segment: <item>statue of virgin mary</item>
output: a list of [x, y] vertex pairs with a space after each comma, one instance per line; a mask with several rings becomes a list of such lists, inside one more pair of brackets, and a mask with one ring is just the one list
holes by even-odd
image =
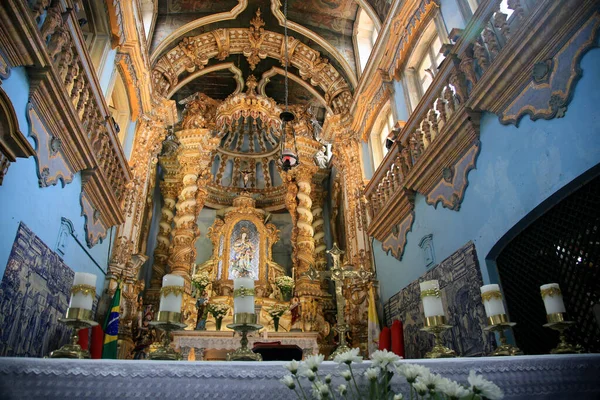
[[242, 230], [240, 237], [234, 242], [232, 248], [233, 252], [233, 256], [231, 260], [232, 265], [232, 269], [237, 276], [238, 277], [250, 277], [254, 278], [254, 274], [251, 262], [254, 252], [254, 248], [251, 242], [247, 238], [247, 230]]

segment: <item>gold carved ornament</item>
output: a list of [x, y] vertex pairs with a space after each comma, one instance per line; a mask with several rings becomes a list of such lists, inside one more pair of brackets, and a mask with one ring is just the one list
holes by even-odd
[[490, 291], [488, 292], [482, 293], [481, 297], [484, 302], [487, 301], [489, 301], [493, 299], [497, 299], [502, 300], [502, 295], [500, 291]]
[[94, 298], [96, 294], [96, 290], [94, 286], [82, 284], [72, 286], [71, 290], [71, 294], [73, 295], [79, 293], [81, 293], [87, 296], [91, 294]]
[[165, 297], [172, 294], [176, 296], [181, 295], [184, 293], [184, 287], [182, 286], [163, 286], [161, 289], [161, 296]]
[[541, 295], [543, 299], [548, 296], [551, 297], [557, 296], [561, 296], [562, 294], [560, 288], [554, 287], [550, 287], [552, 288], [542, 289], [541, 291]]
[[239, 297], [243, 298], [247, 296], [254, 296], [255, 294], [255, 290], [250, 288], [246, 288], [242, 286], [239, 288], [234, 290], [233, 293], [233, 297]]
[[434, 297], [440, 297], [440, 293], [438, 288], [434, 288], [436, 289], [430, 289], [422, 291], [421, 290], [420, 296], [421, 298], [433, 296]]

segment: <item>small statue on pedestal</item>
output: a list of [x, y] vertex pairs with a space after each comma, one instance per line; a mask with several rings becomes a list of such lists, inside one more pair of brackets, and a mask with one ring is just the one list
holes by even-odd
[[206, 330], [205, 325], [206, 327], [206, 322], [208, 314], [208, 296], [206, 291], [203, 291], [201, 295], [197, 298], [196, 302], [197, 314], [197, 320], [195, 330]]

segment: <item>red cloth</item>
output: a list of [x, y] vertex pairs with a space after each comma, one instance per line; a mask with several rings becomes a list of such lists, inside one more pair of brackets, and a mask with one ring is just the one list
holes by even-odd
[[391, 332], [391, 344], [392, 352], [399, 356], [404, 357], [405, 355], [404, 345], [403, 328], [402, 321], [397, 320], [392, 323]]
[[90, 348], [91, 358], [94, 359], [102, 359], [102, 355], [104, 336], [103, 328], [99, 325], [97, 325], [92, 328], [92, 336]]
[[79, 341], [78, 339], [78, 344], [81, 346], [82, 350], [87, 350], [89, 345], [89, 332], [88, 328], [84, 329], [79, 330], [78, 335]]
[[379, 339], [379, 345], [378, 349], [381, 350], [386, 350], [390, 351], [391, 349], [391, 331], [389, 327], [384, 327], [381, 331]]

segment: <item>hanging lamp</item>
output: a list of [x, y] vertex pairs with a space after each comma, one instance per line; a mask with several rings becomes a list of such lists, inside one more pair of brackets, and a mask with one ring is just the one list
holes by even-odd
[[294, 133], [292, 121], [294, 120], [294, 115], [288, 109], [288, 69], [289, 59], [288, 44], [287, 21], [287, 0], [284, 0], [284, 41], [285, 60], [284, 64], [285, 100], [285, 110], [279, 115], [282, 122], [281, 147], [281, 153], [280, 160], [282, 168], [286, 172], [299, 165], [299, 159], [295, 135]]

